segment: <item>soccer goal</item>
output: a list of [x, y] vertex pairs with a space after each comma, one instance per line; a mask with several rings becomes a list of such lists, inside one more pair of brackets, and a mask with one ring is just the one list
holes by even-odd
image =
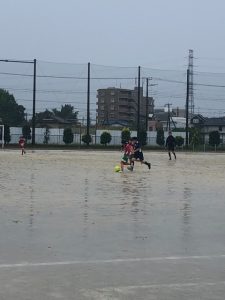
[[4, 147], [4, 125], [0, 125], [0, 142], [2, 146], [2, 150]]

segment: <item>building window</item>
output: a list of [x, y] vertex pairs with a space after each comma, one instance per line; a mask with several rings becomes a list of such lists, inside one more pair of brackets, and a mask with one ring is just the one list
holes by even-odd
[[193, 124], [198, 124], [199, 123], [199, 119], [193, 119]]
[[110, 95], [111, 93], [111, 95], [115, 95], [115, 91], [111, 91]]
[[104, 105], [101, 105], [100, 108], [102, 110], [104, 110]]
[[110, 110], [114, 110], [115, 108], [115, 106], [114, 105], [110, 105]]
[[222, 126], [219, 126], [219, 131], [222, 131]]
[[115, 98], [111, 98], [111, 103], [114, 103], [115, 102]]
[[105, 99], [103, 98], [101, 98], [100, 103], [104, 103]]

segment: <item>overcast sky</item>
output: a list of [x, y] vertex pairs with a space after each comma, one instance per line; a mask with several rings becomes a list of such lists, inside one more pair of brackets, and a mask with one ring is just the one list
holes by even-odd
[[10, 58], [21, 59], [34, 59], [56, 62], [83, 63], [90, 61], [91, 63], [116, 66], [143, 66], [162, 69], [183, 69], [187, 64], [188, 49], [193, 49], [196, 60], [194, 62], [199, 71], [220, 72], [225, 72], [225, 0], [104, 0], [0, 0], [1, 14], [0, 22], [1, 38], [0, 59]]

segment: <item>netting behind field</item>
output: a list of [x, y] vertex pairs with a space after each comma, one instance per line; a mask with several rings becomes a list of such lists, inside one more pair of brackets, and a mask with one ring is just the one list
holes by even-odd
[[[88, 64], [68, 64], [37, 61], [36, 94], [36, 112], [42, 112], [46, 109], [51, 110], [55, 108], [59, 110], [62, 105], [69, 104], [73, 106], [74, 110], [78, 112], [78, 117], [84, 125], [87, 118], [87, 88]], [[141, 86], [143, 89], [143, 96], [145, 96], [146, 90], [146, 78], [149, 78], [149, 96], [154, 98], [155, 108], [164, 108], [167, 103], [171, 104], [172, 108], [185, 108], [186, 94], [186, 69], [180, 71], [172, 70], [163, 70], [141, 67]], [[195, 113], [200, 113], [206, 116], [219, 116], [224, 115], [225, 109], [225, 99], [224, 95], [225, 87], [225, 73], [217, 73], [195, 72], [193, 75], [193, 85], [194, 105]], [[98, 89], [104, 89], [110, 87], [129, 89], [134, 89], [138, 84], [138, 66], [133, 68], [129, 67], [120, 67], [104, 66], [91, 64], [90, 75], [90, 113], [91, 123], [94, 124], [96, 119], [97, 99], [96, 97]], [[28, 119], [32, 117], [33, 99], [33, 64], [6, 63], [0, 62], [0, 87], [9, 91], [15, 98], [17, 102], [25, 107]]]

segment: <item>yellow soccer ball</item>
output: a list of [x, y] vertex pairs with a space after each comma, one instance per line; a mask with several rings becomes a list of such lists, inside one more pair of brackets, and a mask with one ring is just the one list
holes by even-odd
[[119, 172], [121, 169], [119, 165], [116, 165], [114, 168], [115, 173], [116, 172]]

